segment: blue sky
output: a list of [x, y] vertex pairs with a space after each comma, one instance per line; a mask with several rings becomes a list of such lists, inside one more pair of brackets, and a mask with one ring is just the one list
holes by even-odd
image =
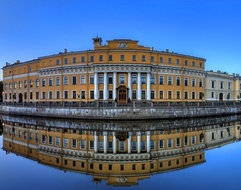
[[[158, 50], [163, 50], [167, 49], [179, 53], [202, 57], [206, 59], [206, 70], [218, 70], [241, 74], [241, 55], [241, 13], [240, 9], [241, 5], [241, 0], [162, 0], [150, 0], [146, 1], [130, 0], [104, 0], [100, 1], [94, 0], [38, 0], [1, 0], [0, 5], [0, 64], [1, 68], [8, 62], [12, 63], [17, 60], [24, 61], [34, 59], [41, 56], [53, 54], [62, 51], [66, 48], [70, 51], [93, 49], [92, 38], [98, 36], [102, 37], [103, 41], [119, 38], [127, 38], [135, 40], [139, 40], [139, 44], [152, 47]], [[2, 71], [0, 76], [2, 79]]]

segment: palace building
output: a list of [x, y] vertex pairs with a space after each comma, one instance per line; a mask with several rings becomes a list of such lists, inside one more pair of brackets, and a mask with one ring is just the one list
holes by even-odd
[[106, 45], [102, 45], [102, 39], [96, 36], [93, 40], [94, 49], [92, 50], [69, 52], [65, 49], [64, 51], [57, 54], [40, 57], [36, 59], [24, 62], [17, 61], [13, 64], [7, 63], [3, 68], [3, 81], [4, 87], [3, 102], [30, 102], [34, 103], [39, 102], [57, 102], [61, 103], [66, 102], [114, 102], [121, 103], [136, 102], [164, 102], [199, 101], [203, 100], [204, 92], [204, 81], [205, 75], [204, 71], [205, 63], [205, 59], [197, 57], [170, 52], [168, 49], [164, 51], [159, 51], [152, 48], [139, 45], [138, 41], [126, 39], [116, 39], [108, 41]]

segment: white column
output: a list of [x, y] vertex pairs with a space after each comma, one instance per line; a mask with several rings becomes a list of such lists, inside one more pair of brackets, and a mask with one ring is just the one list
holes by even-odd
[[104, 100], [108, 100], [108, 89], [106, 88], [108, 88], [107, 84], [108, 86], [107, 81], [107, 72], [104, 72], [104, 93], [103, 91], [104, 95]]
[[116, 154], [116, 139], [115, 132], [113, 132], [113, 153]]
[[103, 132], [104, 137], [104, 141], [103, 145], [104, 147], [103, 146], [104, 150], [104, 153], [107, 153], [107, 132]]
[[95, 132], [94, 139], [94, 152], [97, 153], [98, 151], [98, 137], [97, 132]]
[[94, 99], [97, 100], [98, 100], [98, 74], [96, 71], [94, 74]]
[[147, 100], [148, 100], [152, 99], [150, 97], [151, 91], [150, 78], [150, 74], [148, 71], [147, 76]]
[[147, 131], [147, 153], [151, 152], [150, 151], [150, 131]]
[[128, 153], [131, 153], [131, 144], [132, 140], [131, 142], [132, 138], [132, 134], [133, 133], [129, 132], [128, 145]]
[[139, 100], [140, 102], [141, 98], [141, 74], [142, 73], [138, 72], [138, 82], [137, 95], [137, 100]]
[[141, 134], [139, 131], [137, 134], [137, 153], [140, 153], [141, 151]]
[[114, 101], [117, 97], [116, 95], [117, 81], [117, 74], [115, 71], [113, 74], [113, 99]]
[[131, 76], [131, 72], [129, 72], [128, 75], [128, 84], [129, 92], [129, 96], [128, 99], [129, 97], [131, 101], [132, 99], [132, 89]]

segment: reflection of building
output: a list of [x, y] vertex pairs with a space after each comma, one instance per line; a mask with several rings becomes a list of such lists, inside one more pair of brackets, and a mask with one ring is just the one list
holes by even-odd
[[80, 102], [103, 101], [127, 103], [129, 101], [184, 101], [201, 101], [204, 90], [204, 69], [205, 59], [186, 55], [178, 54], [174, 52], [164, 51], [157, 51], [152, 48], [146, 47], [139, 45], [137, 41], [125, 39], [119, 39], [107, 41], [107, 45], [101, 45], [102, 38], [93, 38], [94, 46], [94, 50], [70, 52], [65, 51], [58, 54], [48, 56], [44, 56], [37, 59], [25, 62], [18, 61], [13, 64], [7, 63], [3, 69], [4, 97], [4, 102], [45, 102], [46, 100], [50, 102]]
[[151, 174], [178, 169], [198, 164], [204, 162], [204, 150], [205, 146], [204, 139], [204, 130], [195, 128], [146, 131], [132, 131], [128, 132], [118, 131], [100, 131], [68, 129], [63, 129], [54, 127], [50, 128], [42, 126], [27, 124], [23, 124], [6, 121], [4, 126], [3, 149], [38, 161], [42, 163], [66, 170], [72, 170], [82, 172], [93, 175], [93, 181], [97, 182], [103, 179], [109, 184], [114, 185], [133, 185], [138, 183], [138, 180], [150, 177]]
[[234, 75], [236, 74], [231, 75], [225, 72], [217, 71], [219, 72], [208, 71], [206, 72], [205, 83], [205, 99], [208, 100], [214, 101], [233, 100], [239, 100], [241, 97], [241, 76], [240, 78], [238, 74]]

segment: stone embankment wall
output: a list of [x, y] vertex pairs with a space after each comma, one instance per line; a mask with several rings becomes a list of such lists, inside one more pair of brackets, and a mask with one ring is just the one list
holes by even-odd
[[37, 107], [15, 106], [4, 105], [0, 105], [0, 113], [5, 114], [14, 115], [37, 116], [47, 117], [64, 118], [94, 119], [118, 120], [123, 120], [156, 119], [165, 119], [182, 118], [199, 117], [216, 116], [233, 114], [237, 114], [241, 113], [241, 106], [239, 105], [226, 106], [214, 107], [187, 107], [151, 108], [134, 108], [130, 107], [122, 108], [84, 108], [80, 107], [76, 108]]

